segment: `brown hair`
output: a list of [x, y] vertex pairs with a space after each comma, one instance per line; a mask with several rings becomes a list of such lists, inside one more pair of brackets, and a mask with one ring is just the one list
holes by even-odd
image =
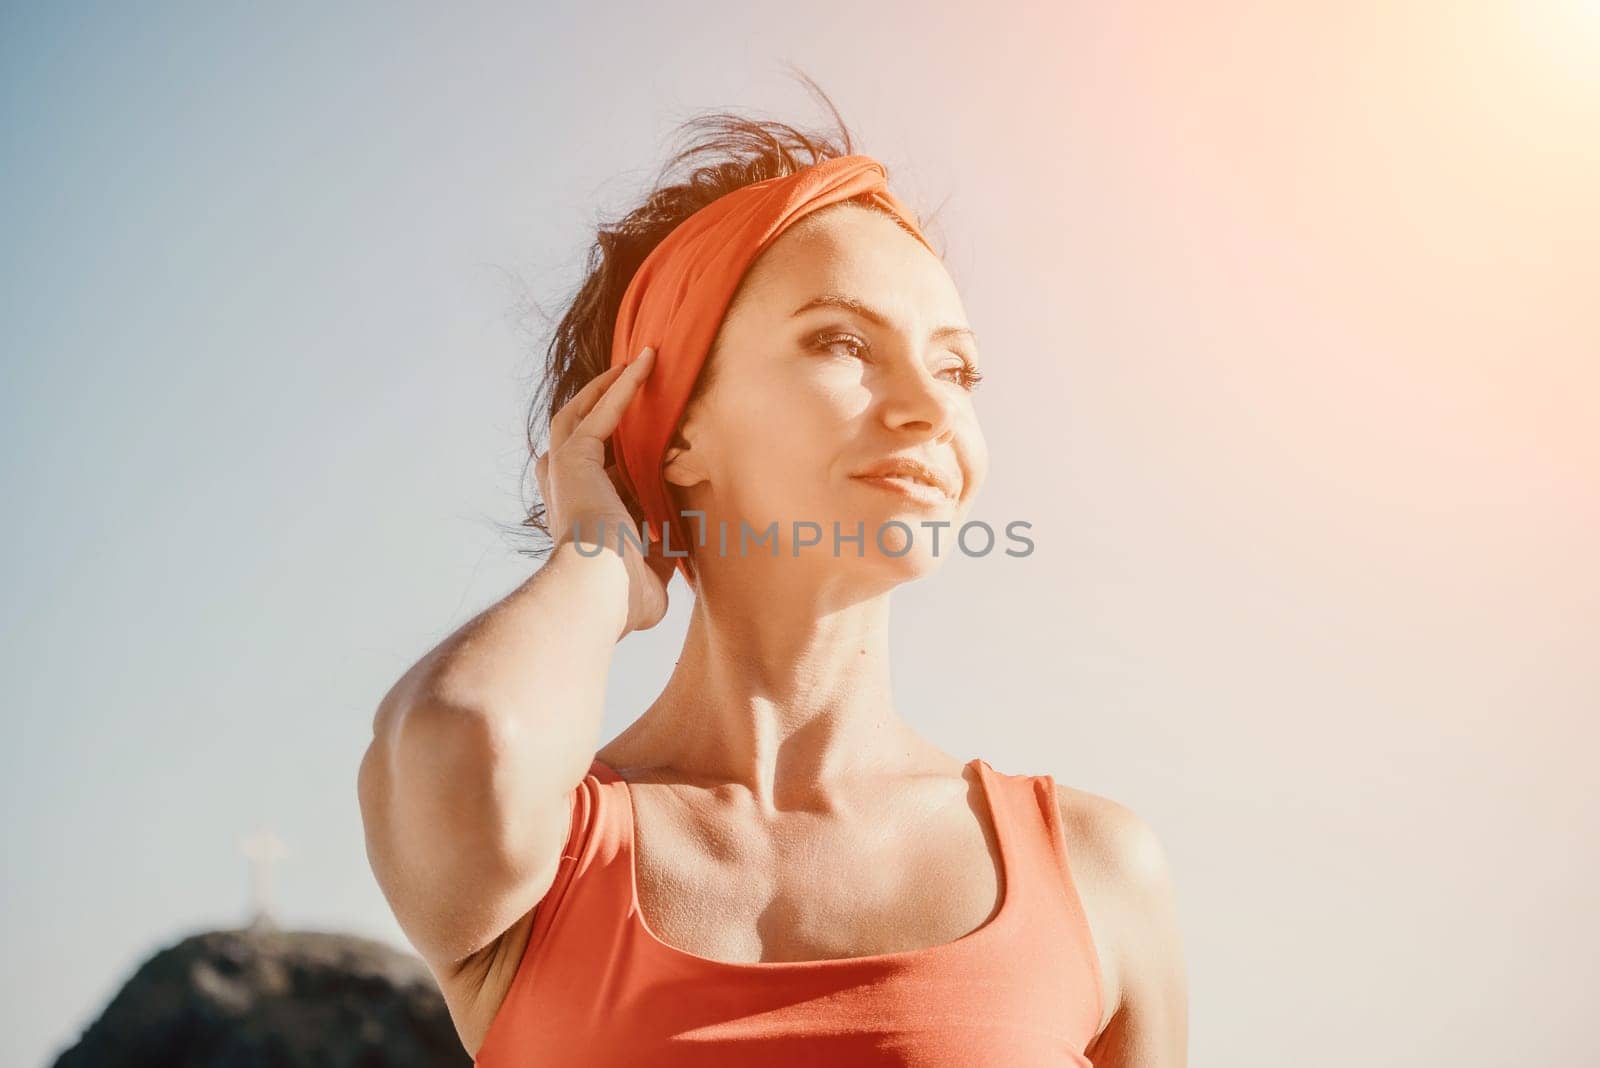
[[[677, 139], [688, 143], [666, 161], [642, 203], [616, 221], [601, 223], [587, 255], [582, 279], [552, 331], [543, 359], [543, 372], [527, 418], [527, 457], [521, 479], [532, 486], [534, 501], [519, 524], [521, 534], [532, 528], [544, 537], [533, 547], [518, 552], [543, 558], [554, 543], [536, 481], [528, 473], [547, 439], [550, 423], [556, 413], [589, 382], [610, 367], [615, 320], [624, 292], [644, 259], [677, 226], [701, 208], [738, 188], [771, 178], [790, 175], [816, 163], [856, 152], [853, 139], [837, 108], [815, 82], [801, 72], [805, 85], [826, 104], [834, 119], [835, 135], [801, 131], [783, 122], [753, 118], [726, 111], [701, 113], [678, 126]], [[711, 379], [715, 363], [709, 353], [686, 405], [693, 405]], [[642, 517], [637, 501], [623, 491], [623, 502], [638, 523]], [[836, 204], [859, 204], [877, 210], [865, 196]], [[616, 459], [607, 440], [604, 464], [609, 467]], [[672, 446], [687, 444], [675, 430]]]

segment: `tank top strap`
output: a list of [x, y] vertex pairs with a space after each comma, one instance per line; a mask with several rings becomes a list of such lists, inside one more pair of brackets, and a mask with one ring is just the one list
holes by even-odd
[[1060, 811], [1056, 782], [1049, 774], [1029, 775], [1000, 773], [979, 757], [974, 762], [983, 778], [1009, 876], [1017, 881], [1014, 889], [1023, 902], [1021, 907], [1037, 918], [1036, 934], [1052, 925], [1069, 944], [1062, 946], [1062, 959], [1076, 962], [1079, 974], [1073, 989], [1089, 992], [1088, 1017], [1097, 1022], [1102, 1015], [1104, 994], [1099, 956], [1073, 871]]
[[1071, 884], [1072, 877], [1053, 779], [1047, 775], [1018, 775], [999, 772], [979, 757], [974, 762], [983, 776], [994, 819], [1002, 842], [1011, 847], [1008, 859], [1016, 864], [1020, 874], [1029, 882]]

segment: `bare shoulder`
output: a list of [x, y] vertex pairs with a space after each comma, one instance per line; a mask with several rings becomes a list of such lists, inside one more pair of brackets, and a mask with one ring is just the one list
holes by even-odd
[[1173, 873], [1165, 845], [1151, 824], [1129, 807], [1112, 799], [1057, 783], [1057, 801], [1073, 873], [1099, 951], [1106, 1003], [1101, 1032], [1091, 1049], [1095, 1065], [1113, 1068], [1122, 1065], [1184, 1065], [1187, 1042], [1187, 987]]
[[1172, 877], [1165, 847], [1154, 828], [1128, 806], [1107, 797], [1057, 783], [1057, 800], [1065, 835], [1076, 866], [1092, 867], [1099, 876], [1113, 880], [1120, 891], [1141, 896], [1160, 896], [1172, 893]]

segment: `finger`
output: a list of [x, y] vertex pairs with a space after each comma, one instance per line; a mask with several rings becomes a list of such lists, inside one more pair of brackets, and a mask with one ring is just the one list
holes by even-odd
[[659, 552], [646, 557], [646, 564], [662, 580], [663, 584], [668, 584], [677, 567], [677, 557], [667, 557]]
[[650, 373], [654, 364], [654, 349], [647, 347], [638, 358], [628, 364], [623, 374], [605, 392], [573, 429], [572, 434], [604, 439], [614, 431], [624, 410], [640, 384]]
[[625, 365], [613, 365], [592, 379], [558, 410], [551, 420], [549, 439], [551, 451], [559, 447], [570, 435], [572, 430], [605, 391], [625, 369]]
[[550, 429], [550, 443], [552, 452], [569, 436], [573, 427], [578, 424], [616, 379], [630, 364], [618, 364], [607, 368], [588, 382], [568, 401], [561, 408], [552, 419]]
[[618, 497], [624, 505], [636, 526], [642, 523], [644, 518], [642, 510], [630, 491], [624, 483], [617, 464], [613, 463], [605, 468]]

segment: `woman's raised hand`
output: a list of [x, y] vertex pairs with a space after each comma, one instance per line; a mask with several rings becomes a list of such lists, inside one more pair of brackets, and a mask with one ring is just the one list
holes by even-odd
[[654, 350], [647, 346], [637, 359], [621, 367], [611, 367], [588, 383], [556, 413], [551, 422], [549, 450], [537, 458], [535, 472], [546, 509], [547, 526], [557, 549], [580, 533], [584, 544], [590, 546], [603, 528], [605, 544], [622, 556], [629, 574], [628, 617], [625, 632], [652, 628], [666, 614], [668, 585], [676, 560], [662, 555], [660, 541], [650, 541], [643, 557], [630, 539], [620, 537], [621, 525], [640, 533], [642, 517], [625, 504], [615, 464], [604, 465], [605, 441], [615, 429], [628, 402], [654, 365]]

